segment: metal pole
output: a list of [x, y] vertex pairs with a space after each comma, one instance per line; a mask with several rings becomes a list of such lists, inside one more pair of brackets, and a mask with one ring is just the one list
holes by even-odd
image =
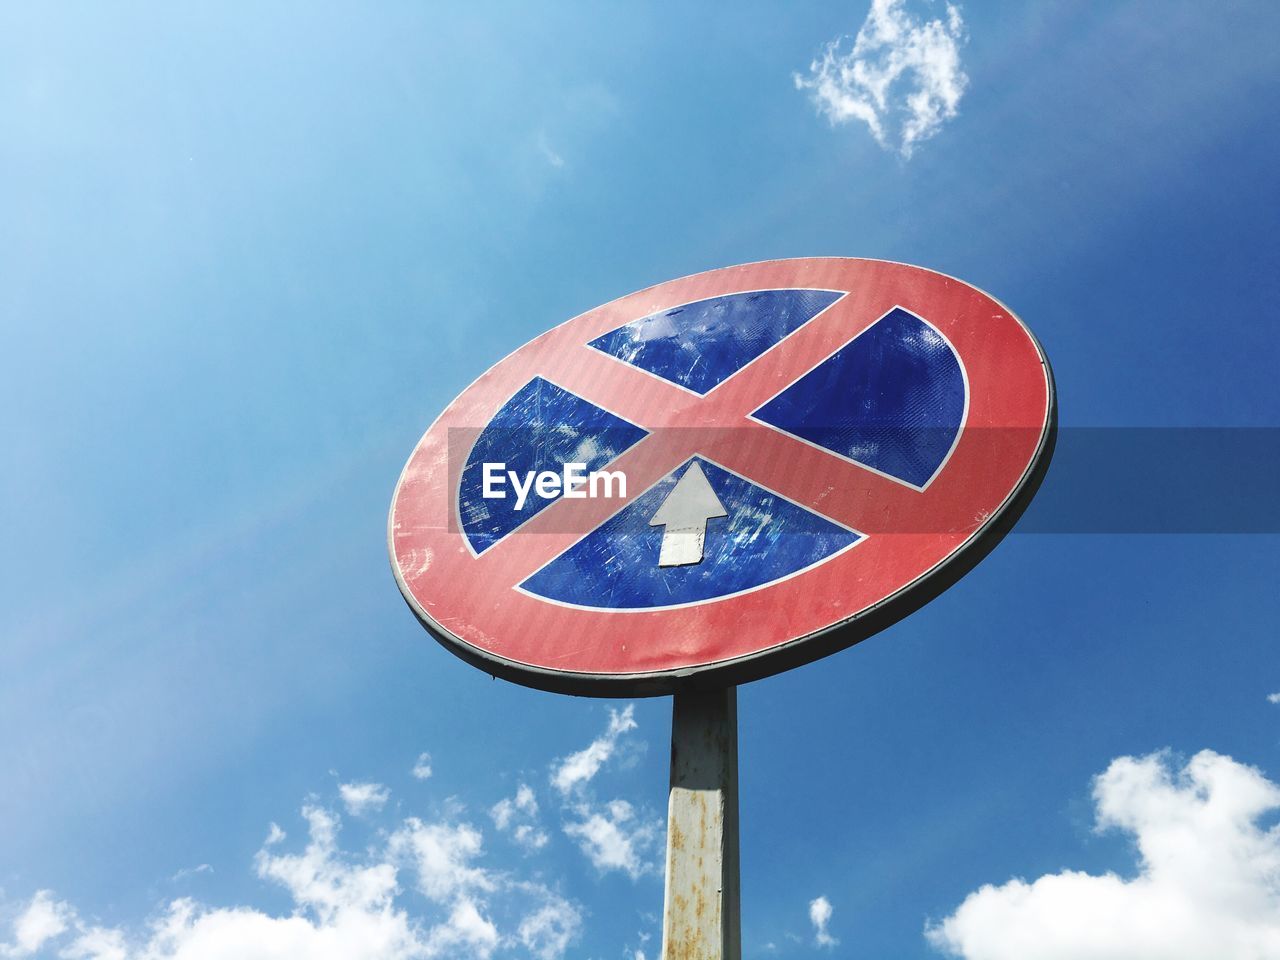
[[677, 692], [673, 699], [672, 741], [662, 960], [741, 960], [737, 751], [736, 687], [718, 690]]

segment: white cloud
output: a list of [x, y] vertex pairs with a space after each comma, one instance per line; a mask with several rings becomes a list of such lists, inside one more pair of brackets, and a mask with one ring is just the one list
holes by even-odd
[[60, 952], [59, 956], [65, 960], [128, 960], [128, 952], [122, 931], [98, 927], [93, 927], [83, 930], [70, 945]]
[[381, 784], [364, 782], [340, 784], [339, 790], [341, 798], [348, 812], [354, 816], [362, 816], [368, 813], [380, 811], [389, 799], [389, 790]]
[[[450, 799], [436, 819], [409, 817], [377, 830], [373, 844], [361, 852], [345, 851], [339, 842], [342, 822], [337, 812], [314, 800], [302, 808], [308, 836], [302, 849], [286, 849], [287, 834], [273, 822], [253, 863], [257, 877], [286, 891], [289, 905], [274, 913], [246, 905], [220, 907], [186, 896], [159, 905], [150, 920], [106, 926], [43, 890], [15, 909], [0, 905], [14, 920], [0, 932], [0, 959], [56, 956], [68, 960], [370, 960], [497, 960], [507, 957], [561, 960], [572, 948], [584, 928], [581, 907], [544, 882], [487, 863], [482, 830], [465, 820], [465, 806]], [[551, 781], [559, 792], [565, 830], [600, 870], [620, 870], [634, 877], [657, 872], [663, 822], [618, 798], [601, 804], [589, 788], [604, 764], [633, 756], [618, 749], [626, 734], [636, 729], [633, 707], [611, 712], [606, 730], [586, 748], [552, 764]], [[531, 854], [548, 845], [535, 789], [521, 782], [515, 793], [489, 810], [495, 826]], [[391, 792], [380, 783], [352, 782], [337, 786], [342, 809], [352, 816], [374, 817], [388, 808]], [[413, 772], [420, 780], [430, 776], [430, 756], [422, 754]], [[212, 869], [203, 864], [174, 875], [177, 881]]]
[[1280, 704], [1280, 692], [1272, 693], [1273, 694], [1268, 695], [1267, 699], [1269, 703], [1274, 704]]
[[629, 705], [620, 712], [611, 710], [609, 724], [604, 734], [595, 740], [587, 747], [565, 758], [552, 768], [551, 782], [562, 795], [566, 795], [592, 780], [603, 765], [614, 753], [623, 734], [636, 729], [637, 724], [634, 718], [634, 705]]
[[499, 831], [509, 831], [517, 844], [529, 852], [539, 850], [549, 842], [549, 836], [540, 828], [538, 820], [538, 806], [534, 792], [527, 784], [521, 783], [514, 797], [502, 799], [490, 809], [490, 815]]
[[[475, 862], [482, 856], [482, 834], [470, 824], [409, 819], [384, 837], [383, 845], [357, 857], [339, 847], [340, 821], [336, 814], [315, 804], [303, 808], [309, 841], [300, 853], [279, 850], [286, 836], [275, 824], [255, 859], [256, 875], [285, 889], [293, 906], [277, 916], [249, 907], [214, 908], [185, 897], [166, 904], [155, 918], [134, 931], [90, 924], [46, 890], [36, 894], [14, 922], [11, 943], [0, 943], [0, 957], [29, 957], [39, 950], [55, 949], [64, 960], [362, 960], [486, 960], [500, 953], [560, 960], [581, 932], [581, 913], [575, 905], [542, 884], [521, 880], [503, 871], [484, 869]], [[415, 888], [425, 896], [427, 909], [410, 912], [404, 901]]]
[[275, 917], [246, 907], [211, 909], [186, 898], [173, 901], [132, 941], [123, 930], [87, 925], [69, 908], [65, 908], [71, 939], [58, 954], [70, 960], [203, 960], [230, 956], [252, 960], [395, 960], [430, 956], [414, 922], [392, 903], [397, 888], [395, 867], [384, 862], [358, 866], [346, 862], [336, 847], [337, 818], [313, 806], [303, 810], [310, 827], [310, 840], [302, 855], [275, 855], [266, 847], [257, 855], [257, 875], [277, 882], [289, 892], [296, 908], [290, 915]]
[[1122, 829], [1135, 837], [1139, 859], [1137, 876], [1130, 878], [1070, 871], [1043, 876], [1029, 883], [1018, 878], [999, 886], [988, 885], [969, 895], [954, 913], [925, 931], [932, 945], [966, 960], [1258, 960], [1280, 956], [1280, 825], [1264, 829], [1259, 820], [1280, 808], [1280, 789], [1257, 770], [1210, 751], [1203, 751], [1178, 770], [1167, 753], [1117, 759], [1094, 783], [1098, 830]]
[[390, 850], [396, 855], [407, 858], [416, 866], [420, 892], [434, 901], [443, 902], [459, 896], [468, 896], [493, 890], [496, 882], [486, 870], [471, 863], [482, 853], [482, 834], [469, 824], [425, 823], [417, 818], [408, 818], [400, 830], [391, 837]]
[[213, 873], [213, 867], [209, 864], [203, 863], [193, 867], [179, 869], [171, 878], [171, 882], [179, 882], [201, 874]]
[[525, 917], [520, 923], [517, 933], [520, 942], [529, 954], [542, 960], [556, 960], [564, 955], [569, 947], [578, 937], [582, 924], [581, 914], [572, 904], [561, 898], [552, 896], [541, 908]]
[[431, 764], [431, 757], [428, 752], [420, 753], [411, 771], [411, 775], [418, 780], [424, 780], [428, 779], [432, 776], [433, 770]]
[[322, 918], [329, 918], [345, 910], [373, 907], [388, 902], [397, 889], [396, 868], [390, 863], [380, 861], [366, 867], [348, 864], [339, 857], [336, 838], [339, 827], [338, 817], [317, 805], [302, 808], [309, 827], [309, 843], [302, 854], [273, 854], [270, 847], [260, 850], [255, 859], [258, 877], [275, 881], [289, 891], [296, 903], [313, 911]]
[[512, 835], [517, 844], [528, 851], [536, 851], [548, 844], [549, 838], [545, 831], [531, 824], [517, 824], [514, 829]]
[[[642, 930], [637, 932], [637, 938], [640, 945], [634, 948], [631, 953], [631, 960], [646, 960], [646, 953], [644, 948], [651, 939], [651, 934], [647, 931]], [[656, 924], [658, 923], [659, 919], [656, 915], [649, 914], [646, 918]]]
[[550, 781], [565, 800], [563, 831], [573, 839], [592, 864], [602, 873], [616, 870], [624, 872], [634, 879], [646, 874], [658, 872], [657, 853], [662, 841], [664, 822], [636, 809], [623, 798], [600, 803], [588, 786], [606, 763], [616, 757], [622, 736], [638, 728], [634, 715], [634, 705], [629, 704], [621, 712], [612, 710], [606, 730], [585, 748], [553, 764]]
[[598, 808], [584, 804], [577, 808], [578, 819], [565, 824], [564, 830], [567, 835], [577, 840], [581, 850], [601, 873], [619, 869], [634, 878], [657, 870], [656, 853], [662, 834], [662, 821], [638, 816], [633, 808], [626, 800], [615, 799]]
[[918, 144], [934, 135], [945, 121], [954, 117], [969, 79], [961, 67], [959, 51], [966, 37], [959, 6], [947, 3], [945, 19], [922, 20], [905, 10], [905, 0], [875, 0], [849, 51], [842, 50], [843, 37], [828, 44], [821, 58], [811, 63], [808, 75], [795, 74], [796, 88], [810, 91], [818, 108], [833, 125], [861, 120], [880, 144], [908, 159]]
[[830, 901], [824, 896], [819, 896], [810, 902], [808, 909], [810, 922], [813, 926], [815, 942], [818, 946], [830, 948], [838, 945], [839, 941], [830, 934], [828, 927], [833, 911]]
[[43, 890], [36, 893], [26, 908], [13, 922], [13, 943], [7, 947], [0, 947], [0, 956], [22, 957], [35, 953], [47, 942], [57, 937], [67, 930], [72, 920], [72, 912], [66, 904], [56, 901], [50, 891]]
[[469, 898], [463, 897], [456, 902], [446, 922], [432, 930], [427, 942], [426, 953], [432, 957], [439, 954], [469, 956], [480, 958], [489, 958], [499, 945], [500, 939], [497, 929], [491, 921], [482, 915], [476, 903]]
[[535, 795], [532, 790], [527, 784], [521, 783], [514, 797], [502, 800], [491, 809], [491, 816], [500, 830], [506, 830], [518, 815], [536, 816], [538, 808]]

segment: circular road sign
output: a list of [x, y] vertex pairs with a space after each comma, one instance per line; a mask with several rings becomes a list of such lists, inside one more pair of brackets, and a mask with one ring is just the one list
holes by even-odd
[[394, 494], [387, 530], [392, 567], [401, 591], [418, 619], [450, 651], [487, 672], [525, 685], [582, 696], [664, 695], [683, 685], [729, 685], [763, 677], [850, 646], [907, 615], [959, 579], [1009, 530], [1036, 490], [1051, 457], [1056, 421], [1053, 375], [1031, 331], [999, 301], [961, 281], [923, 268], [874, 260], [814, 257], [729, 267], [659, 284], [593, 309], [550, 330], [495, 365], [454, 400], [414, 448]]

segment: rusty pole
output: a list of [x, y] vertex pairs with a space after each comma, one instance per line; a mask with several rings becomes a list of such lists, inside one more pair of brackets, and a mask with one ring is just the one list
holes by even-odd
[[662, 960], [741, 960], [736, 687], [716, 690], [678, 692], [674, 695]]

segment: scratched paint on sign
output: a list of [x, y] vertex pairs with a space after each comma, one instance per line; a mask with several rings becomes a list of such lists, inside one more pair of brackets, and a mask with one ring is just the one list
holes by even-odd
[[707, 518], [702, 561], [692, 565], [660, 566], [664, 531], [650, 524], [686, 470], [682, 465], [520, 585], [523, 591], [550, 600], [577, 606], [620, 610], [668, 607], [722, 598], [773, 583], [825, 561], [862, 541], [865, 537], [700, 457], [692, 459], [701, 469], [728, 516]]
[[945, 461], [961, 429], [966, 405], [966, 386], [963, 370], [950, 344], [931, 324], [902, 308], [896, 308], [754, 412], [752, 418], [918, 488], [926, 486]]
[[513, 496], [484, 497], [484, 464], [498, 464], [522, 477], [544, 471], [561, 472], [565, 464], [580, 463], [590, 472], [607, 465], [648, 432], [538, 376], [534, 378], [511, 397], [477, 436], [463, 468], [458, 493], [459, 514], [462, 527], [475, 553], [481, 553], [559, 497], [532, 497], [520, 500]]
[[843, 294], [828, 290], [806, 289], [777, 289], [745, 292], [711, 298], [675, 307], [635, 320], [590, 342], [590, 346], [696, 393], [706, 394], [837, 301]]

